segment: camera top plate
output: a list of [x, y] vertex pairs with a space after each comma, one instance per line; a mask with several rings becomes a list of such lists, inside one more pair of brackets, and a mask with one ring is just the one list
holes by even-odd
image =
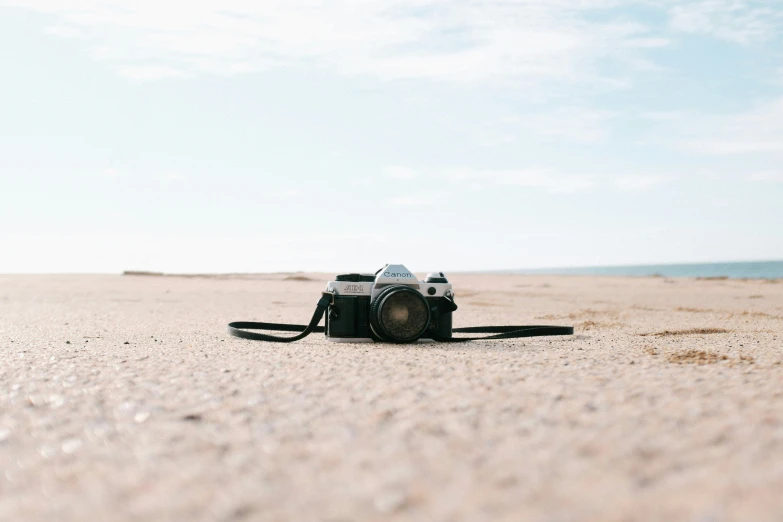
[[335, 280], [327, 283], [326, 291], [341, 296], [367, 296], [373, 298], [384, 288], [391, 285], [403, 285], [417, 290], [428, 297], [448, 297], [453, 296], [452, 286], [441, 272], [437, 272], [428, 274], [427, 280], [420, 280], [403, 265], [387, 265], [374, 275], [370, 274], [351, 273], [337, 275]]
[[352, 273], [350, 274], [345, 274], [337, 275], [335, 280], [341, 282], [375, 282], [375, 274], [366, 274]]

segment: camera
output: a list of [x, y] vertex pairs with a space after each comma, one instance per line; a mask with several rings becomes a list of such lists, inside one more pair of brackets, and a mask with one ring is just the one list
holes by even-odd
[[338, 342], [363, 342], [374, 341], [398, 343], [407, 343], [428, 339], [443, 341], [452, 338], [452, 314], [457, 308], [452, 287], [442, 272], [428, 274], [424, 280], [419, 280], [403, 265], [389, 264], [374, 274], [343, 274], [328, 282], [324, 294], [331, 294], [331, 301], [326, 314], [325, 333], [328, 340]]
[[[411, 343], [422, 340], [445, 342], [464, 342], [480, 340], [521, 338], [542, 336], [573, 335], [573, 326], [529, 325], [477, 326], [452, 328], [453, 312], [457, 310], [452, 287], [442, 272], [428, 274], [425, 280], [418, 280], [405, 266], [389, 264], [374, 274], [341, 274], [328, 283], [308, 324], [290, 324], [242, 321], [228, 323], [228, 332], [233, 336], [245, 339], [270, 342], [295, 342], [314, 332], [325, 332], [328, 341], [343, 342], [359, 342], [376, 341], [398, 343]], [[249, 330], [296, 332], [293, 336], [279, 336], [253, 332]], [[467, 336], [453, 337], [452, 333], [471, 334]], [[325, 326], [318, 325], [325, 316]], [[491, 334], [478, 337], [474, 334]]]

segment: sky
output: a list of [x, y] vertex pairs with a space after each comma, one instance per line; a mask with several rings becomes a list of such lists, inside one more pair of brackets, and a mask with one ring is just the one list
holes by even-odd
[[397, 0], [334, 1], [0, 0], [0, 273], [162, 271], [168, 272], [373, 271], [386, 263], [403, 263], [414, 272], [783, 259], [783, 0]]

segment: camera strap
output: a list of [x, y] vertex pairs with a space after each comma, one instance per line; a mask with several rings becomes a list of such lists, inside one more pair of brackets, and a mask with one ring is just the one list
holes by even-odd
[[[297, 325], [277, 323], [251, 322], [233, 322], [228, 324], [228, 333], [233, 336], [246, 339], [273, 342], [293, 342], [301, 339], [314, 332], [324, 332], [325, 328], [318, 325], [332, 301], [332, 295], [324, 293], [318, 302], [314, 313], [308, 325]], [[262, 330], [296, 332], [302, 332], [297, 335], [288, 337], [282, 337], [247, 331], [248, 330]]]
[[[293, 342], [301, 339], [314, 332], [321, 333], [325, 331], [324, 327], [318, 325], [323, 317], [332, 301], [332, 294], [324, 293], [318, 302], [314, 313], [308, 325], [299, 325], [279, 323], [251, 322], [233, 322], [228, 324], [228, 333], [233, 336], [246, 339], [271, 342]], [[478, 334], [493, 334], [485, 336], [454, 337], [448, 338], [432, 335], [433, 340], [441, 342], [462, 342], [478, 340], [505, 339], [543, 336], [570, 335], [574, 333], [573, 327], [563, 326], [539, 325], [516, 326], [509, 325], [507, 326], [483, 326], [455, 328], [451, 331], [455, 333]], [[248, 331], [249, 330], [259, 330], [293, 332], [300, 332], [298, 335], [283, 337]]]

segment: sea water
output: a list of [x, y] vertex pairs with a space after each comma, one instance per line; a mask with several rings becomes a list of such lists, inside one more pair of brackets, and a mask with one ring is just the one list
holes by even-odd
[[752, 262], [738, 262], [675, 264], [612, 266], [562, 268], [517, 270], [512, 270], [507, 273], [528, 274], [586, 275], [641, 276], [690, 277], [714, 278], [719, 277], [738, 278], [771, 279], [783, 278], [783, 261], [756, 261]]

